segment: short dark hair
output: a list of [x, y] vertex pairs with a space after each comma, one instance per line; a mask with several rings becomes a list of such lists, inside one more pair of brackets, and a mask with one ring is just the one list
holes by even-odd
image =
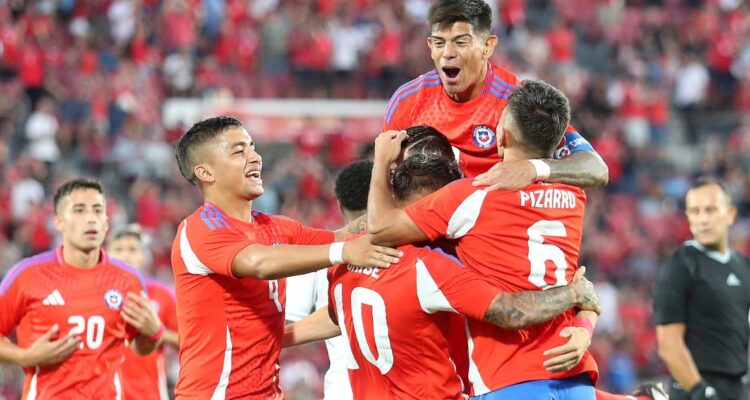
[[194, 124], [177, 142], [175, 156], [181, 173], [191, 184], [195, 185], [197, 181], [193, 171], [196, 165], [203, 161], [196, 159], [196, 152], [199, 147], [211, 140], [228, 129], [243, 126], [239, 120], [230, 116], [219, 116], [202, 120]]
[[708, 186], [714, 185], [718, 186], [721, 190], [726, 195], [727, 199], [731, 202], [731, 194], [728, 185], [724, 179], [718, 177], [712, 176], [699, 176], [693, 183], [690, 187], [690, 190], [696, 189]]
[[529, 148], [548, 155], [558, 146], [570, 121], [570, 107], [567, 97], [559, 90], [553, 86], [541, 80], [525, 80], [516, 88], [509, 98], [507, 107], [519, 129], [521, 137], [515, 138]]
[[425, 192], [433, 192], [453, 181], [462, 178], [462, 173], [456, 162], [442, 157], [431, 154], [416, 154], [406, 158], [392, 173], [392, 182], [395, 196], [397, 200], [401, 201], [416, 193]]
[[102, 183], [97, 180], [80, 178], [72, 180], [66, 182], [57, 189], [55, 193], [53, 203], [55, 211], [56, 213], [59, 204], [63, 198], [71, 194], [73, 191], [81, 189], [92, 189], [97, 191], [103, 195], [104, 191]]
[[373, 166], [373, 162], [365, 160], [360, 160], [349, 165], [342, 170], [337, 177], [335, 184], [335, 194], [342, 208], [349, 211], [360, 211], [366, 209]]
[[142, 245], [144, 242], [144, 235], [141, 228], [140, 224], [134, 223], [133, 224], [129, 224], [125, 227], [116, 231], [112, 236], [111, 241], [115, 241], [125, 237], [132, 237], [139, 241]]
[[432, 154], [446, 158], [450, 160], [454, 160], [455, 156], [449, 141], [440, 131], [433, 127], [424, 125], [420, 125], [406, 128], [407, 138], [402, 145], [404, 150], [408, 149], [411, 154], [421, 153], [424, 154]]
[[491, 28], [492, 11], [489, 5], [483, 0], [437, 0], [430, 8], [428, 14], [428, 22], [431, 30], [436, 27], [439, 31], [447, 28], [457, 22], [465, 22], [470, 24], [475, 32], [489, 33]]

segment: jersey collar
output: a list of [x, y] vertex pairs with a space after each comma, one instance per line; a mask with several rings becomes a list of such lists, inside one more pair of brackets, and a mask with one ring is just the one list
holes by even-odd
[[732, 251], [730, 248], [726, 253], [721, 253], [717, 251], [709, 250], [698, 242], [694, 240], [689, 240], [685, 242], [685, 245], [691, 246], [695, 248], [703, 253], [710, 258], [722, 264], [727, 264], [730, 260], [732, 255]]

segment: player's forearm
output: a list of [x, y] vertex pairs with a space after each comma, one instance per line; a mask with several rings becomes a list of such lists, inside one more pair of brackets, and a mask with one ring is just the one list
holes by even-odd
[[327, 339], [337, 336], [341, 334], [340, 328], [331, 319], [327, 308], [323, 307], [306, 318], [297, 322], [286, 325], [285, 327], [282, 345], [284, 347], [289, 347]]
[[303, 274], [331, 266], [328, 253], [329, 245], [302, 246], [298, 245], [283, 245], [273, 246], [251, 245], [244, 249], [235, 257], [232, 267], [233, 274], [239, 278], [249, 277], [268, 280]]
[[177, 349], [179, 349], [178, 340], [178, 336], [177, 332], [172, 330], [166, 329], [162, 337], [162, 342], [170, 345]]
[[544, 291], [528, 291], [515, 293], [499, 292], [484, 315], [484, 321], [492, 323], [504, 329], [519, 329], [545, 322], [570, 309], [578, 303], [574, 292], [570, 287], [566, 286]]
[[10, 341], [7, 337], [3, 337], [0, 341], [0, 363], [6, 363], [15, 364], [23, 367], [27, 366], [25, 360], [24, 354], [24, 350], [15, 344]]
[[341, 241], [345, 240], [366, 230], [366, 215], [362, 215], [351, 222], [339, 230], [335, 231], [335, 241]]
[[147, 355], [151, 353], [158, 348], [161, 343], [163, 338], [152, 342], [149, 338], [142, 334], [139, 334], [131, 341], [130, 346], [133, 351], [137, 354], [143, 356]]
[[549, 159], [544, 161], [549, 165], [551, 172], [548, 181], [566, 184], [584, 188], [589, 187], [603, 186], [607, 184], [609, 177], [608, 167], [602, 158], [595, 151], [581, 151], [559, 160], [553, 160]]
[[[659, 338], [658, 349], [659, 356], [665, 364], [673, 378], [688, 391], [702, 380], [700, 373], [697, 368], [691, 354], [682, 337], [670, 337], [666, 339]], [[657, 334], [659, 329], [657, 328]]]
[[384, 162], [378, 162], [376, 158], [373, 168], [370, 189], [368, 195], [367, 220], [367, 227], [368, 231], [373, 237], [373, 242], [381, 244], [394, 244], [387, 229], [392, 226], [389, 222], [394, 220], [397, 207], [395, 202], [391, 194], [390, 177], [390, 166]]

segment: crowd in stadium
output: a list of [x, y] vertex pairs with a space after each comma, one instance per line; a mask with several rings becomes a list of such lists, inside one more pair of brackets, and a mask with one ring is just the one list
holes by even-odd
[[[425, 40], [428, 0], [261, 0], [110, 0], [35, 1], [0, 1], [0, 172], [0, 276], [18, 259], [52, 248], [56, 239], [51, 223], [51, 196], [61, 183], [78, 174], [100, 178], [107, 188], [112, 227], [138, 221], [150, 237], [156, 276], [171, 281], [170, 252], [176, 225], [198, 205], [199, 198], [175, 167], [172, 145], [185, 129], [161, 125], [161, 103], [171, 96], [386, 99], [400, 84], [432, 68]], [[664, 377], [666, 372], [656, 354], [656, 340], [651, 317], [651, 285], [662, 262], [675, 246], [690, 236], [681, 205], [692, 178], [700, 174], [717, 174], [728, 181], [740, 214], [732, 234], [734, 249], [746, 254], [750, 251], [750, 117], [750, 75], [750, 6], [737, 0], [512, 0], [492, 2], [500, 42], [491, 61], [526, 77], [540, 77], [559, 87], [570, 98], [574, 124], [608, 163], [609, 183], [605, 188], [590, 190], [580, 262], [591, 270], [603, 308], [592, 347], [603, 377], [600, 386], [620, 392], [632, 390], [640, 379]], [[265, 211], [287, 215], [315, 227], [336, 228], [343, 224], [332, 189], [336, 172], [348, 162], [371, 155], [371, 148], [354, 146], [350, 133], [321, 131], [311, 119], [309, 129], [293, 144], [258, 143], [259, 147], [283, 146], [264, 160], [265, 194], [253, 205]], [[327, 360], [323, 347], [302, 347], [286, 353], [281, 376], [289, 397], [319, 392]], [[20, 370], [3, 365], [0, 369], [0, 398], [15, 398], [20, 388]]]

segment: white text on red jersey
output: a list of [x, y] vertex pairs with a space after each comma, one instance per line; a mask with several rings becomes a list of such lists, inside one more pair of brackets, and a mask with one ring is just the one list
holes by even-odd
[[379, 274], [379, 270], [378, 268], [366, 267], [361, 267], [349, 265], [347, 265], [347, 270], [351, 272], [363, 274], [369, 276], [370, 276], [375, 279], [379, 278], [378, 272]]
[[530, 191], [520, 191], [521, 207], [544, 208], [555, 208], [572, 209], [576, 207], [576, 197], [574, 193], [568, 190], [551, 188], [549, 189], [545, 189]]

